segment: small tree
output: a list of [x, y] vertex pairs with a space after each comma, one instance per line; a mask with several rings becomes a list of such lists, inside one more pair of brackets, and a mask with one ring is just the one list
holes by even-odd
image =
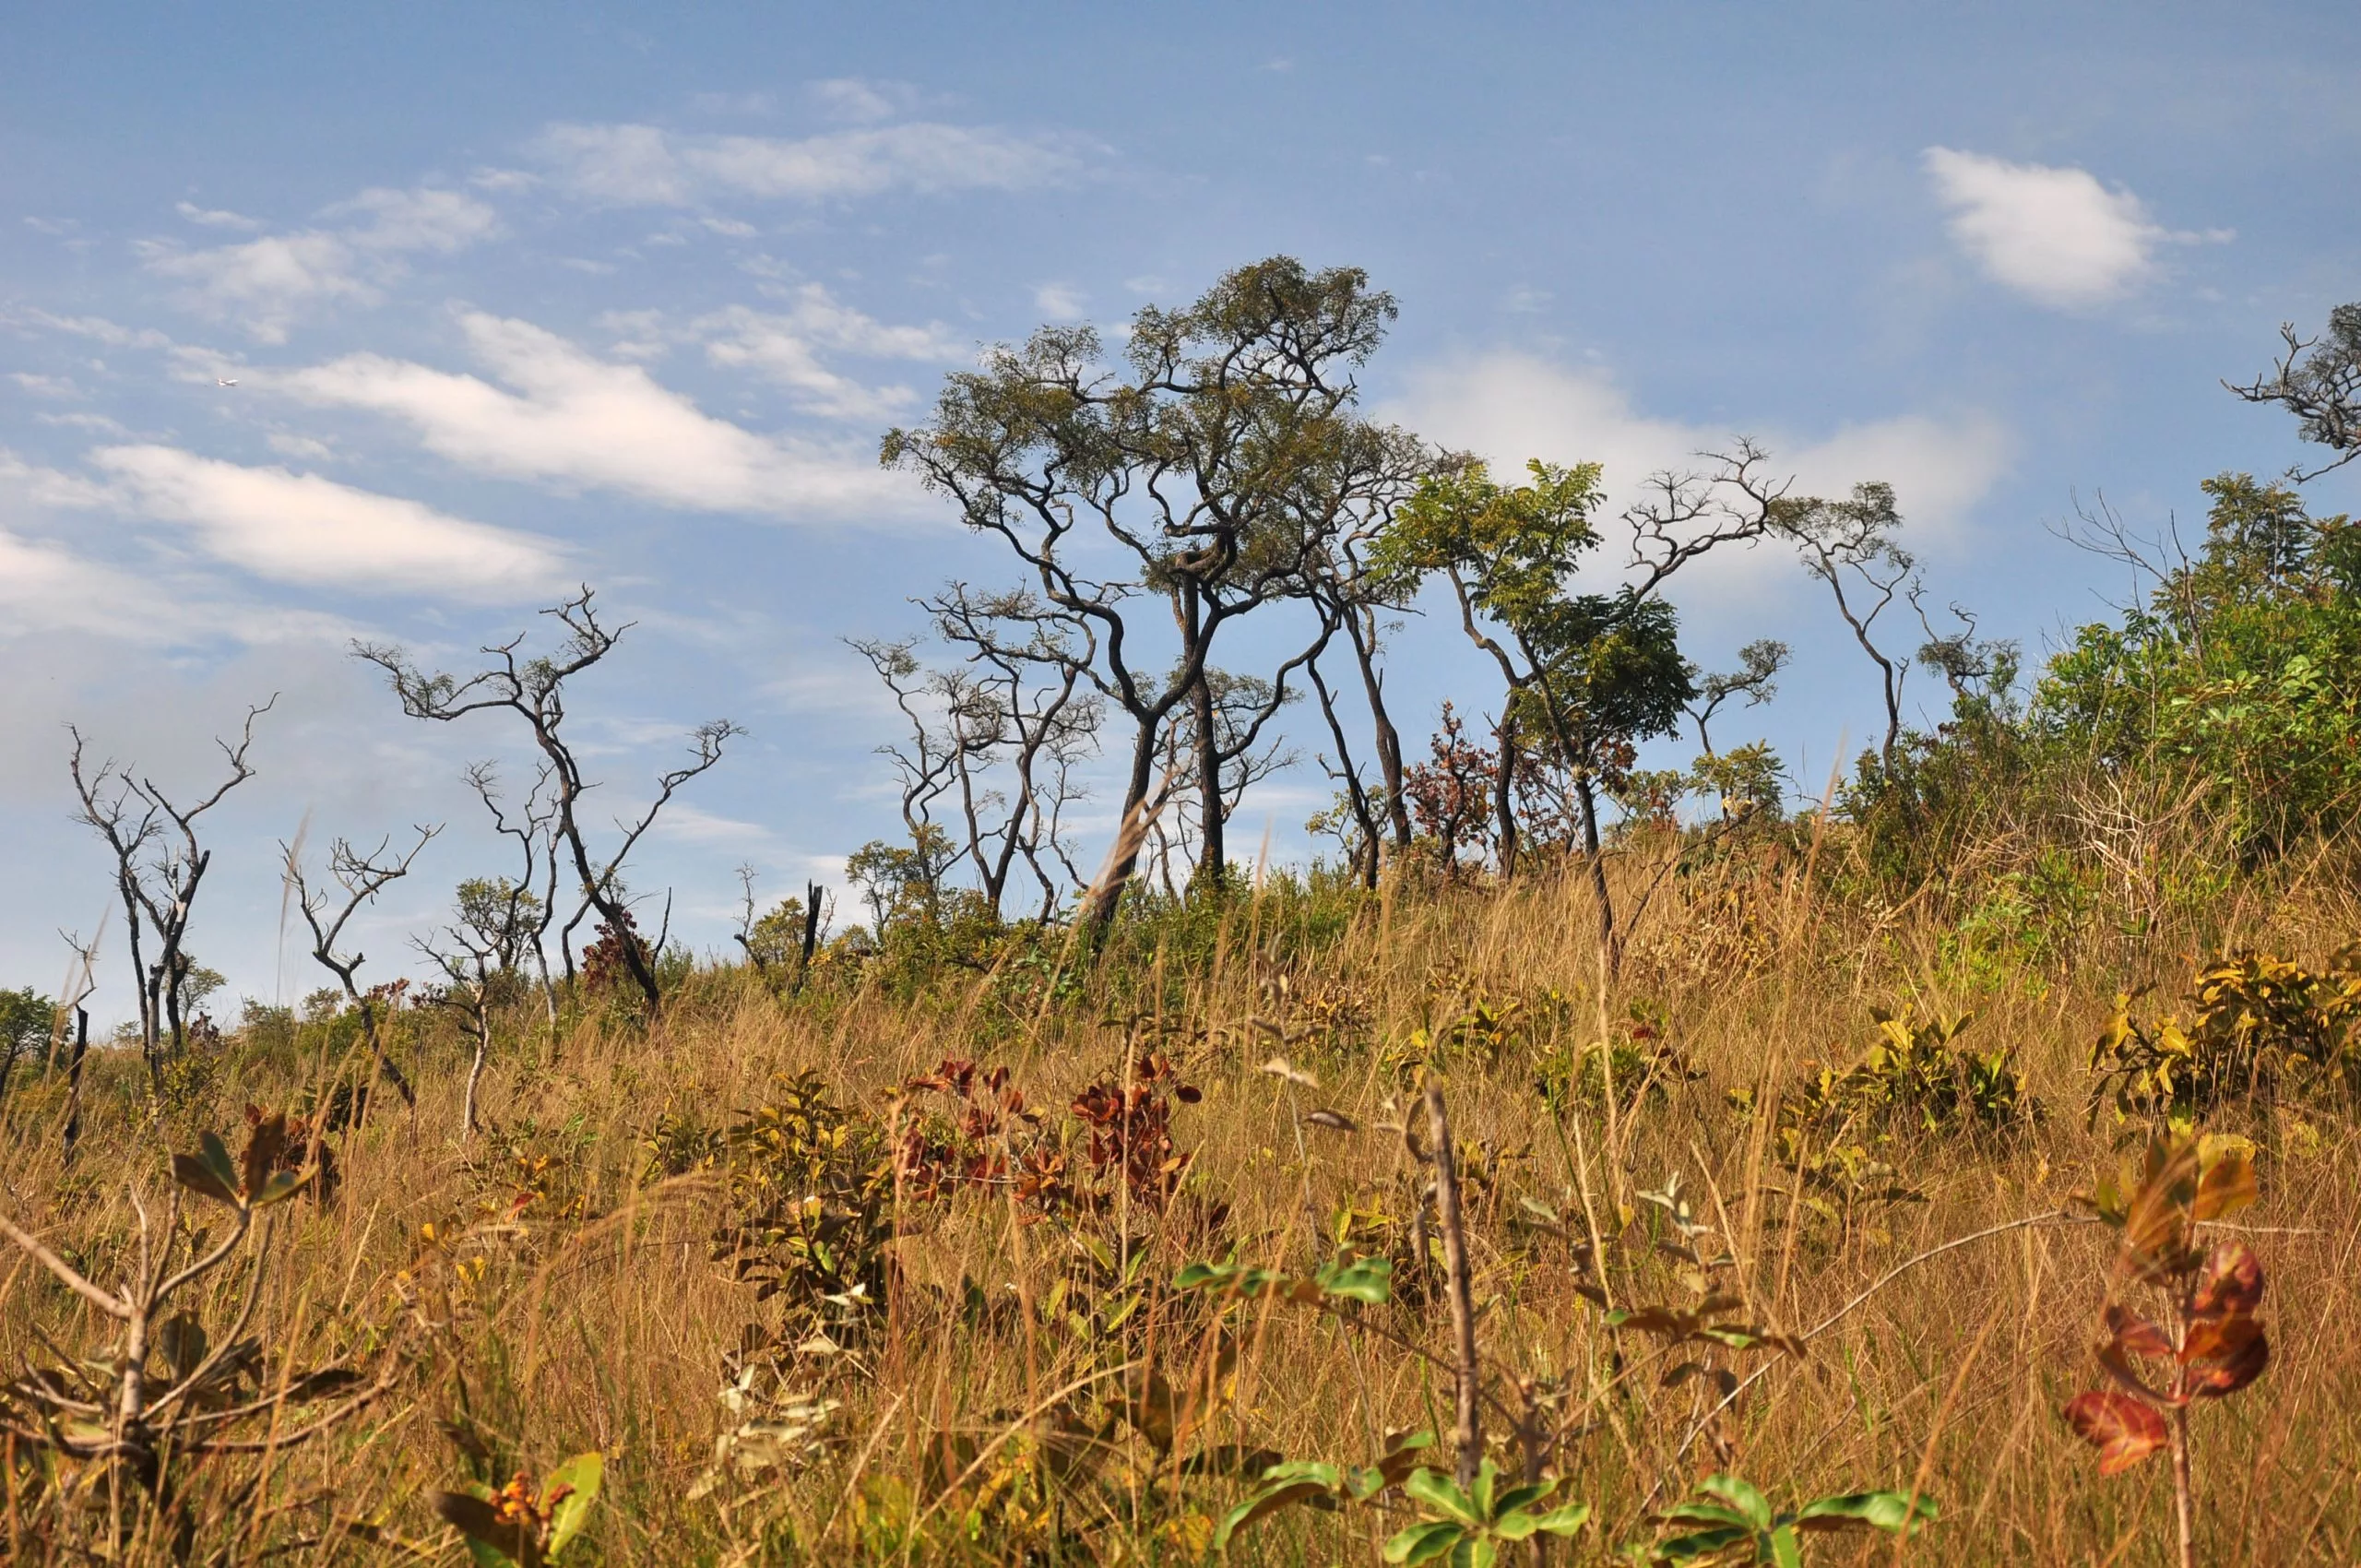
[[463, 1140], [479, 1131], [479, 1090], [492, 1045], [493, 1016], [501, 1006], [523, 999], [529, 982], [521, 966], [538, 930], [546, 925], [545, 907], [528, 886], [505, 877], [469, 879], [457, 886], [454, 919], [439, 932], [416, 940], [416, 946], [443, 972], [444, 983], [428, 993], [425, 1000], [457, 1013], [469, 1028], [472, 1054], [464, 1097], [461, 1133]]
[[1676, 614], [1661, 592], [1679, 570], [1714, 548], [1754, 540], [1769, 529], [1779, 493], [1760, 478], [1763, 453], [1744, 442], [1706, 473], [1655, 475], [1644, 498], [1622, 514], [1631, 540], [1627, 580], [1610, 592], [1574, 592], [1578, 565], [1605, 541], [1593, 518], [1604, 498], [1599, 464], [1565, 468], [1534, 460], [1526, 485], [1499, 485], [1482, 462], [1463, 458], [1430, 476], [1396, 514], [1372, 556], [1382, 570], [1441, 573], [1452, 586], [1465, 635], [1497, 664], [1505, 688], [1496, 731], [1495, 833], [1502, 875], [1515, 875], [1519, 850], [1515, 794], [1535, 753], [1554, 763], [1572, 792], [1608, 964], [1618, 959], [1615, 915], [1602, 853], [1597, 796], [1632, 766], [1635, 742], [1672, 732], [1693, 693], [1690, 666], [1678, 651]]
[[[718, 763], [728, 742], [743, 731], [727, 719], [708, 721], [691, 731], [691, 761], [659, 775], [654, 798], [635, 822], [616, 821], [620, 838], [603, 858], [591, 851], [580, 816], [581, 797], [596, 783], [585, 778], [570, 739], [563, 733], [566, 682], [596, 665], [611, 652], [631, 625], [607, 626], [597, 616], [593, 591], [586, 586], [573, 599], [543, 612], [565, 628], [565, 641], [549, 657], [520, 658], [526, 634], [483, 649], [492, 666], [464, 677], [424, 671], [396, 646], [356, 642], [354, 655], [384, 671], [405, 712], [413, 718], [447, 723], [479, 711], [510, 710], [524, 721], [549, 770], [551, 828], [577, 874], [583, 910], [595, 910], [609, 932], [628, 933], [634, 925], [622, 893], [622, 873], [629, 856], [681, 787]], [[622, 962], [646, 1002], [651, 1019], [660, 1013], [662, 994], [652, 954], [642, 942], [622, 940]]]
[[[211, 861], [197, 837], [197, 822], [255, 772], [246, 760], [256, 719], [275, 706], [277, 695], [248, 710], [236, 743], [216, 741], [227, 761], [229, 776], [211, 791], [185, 806], [176, 804], [151, 778], [134, 778], [130, 768], [109, 760], [86, 772], [87, 738], [70, 725], [69, 772], [81, 807], [75, 819], [99, 832], [113, 854], [117, 889], [125, 915], [131, 967], [138, 991], [140, 1043], [153, 1082], [159, 1082], [166, 1042], [175, 1057], [185, 1048], [185, 1022], [180, 1004], [190, 960], [183, 948], [197, 892]], [[143, 933], [154, 937], [157, 951], [151, 962], [143, 957]]]
[[1782, 498], [1774, 511], [1778, 531], [1797, 545], [1807, 569], [1829, 588], [1841, 617], [1880, 674], [1887, 725], [1879, 754], [1881, 768], [1892, 772], [1903, 731], [1901, 698], [1910, 666], [1908, 657], [1892, 655], [1879, 647], [1873, 636], [1874, 624], [1914, 579], [1916, 561], [1895, 540], [1902, 524], [1891, 484], [1869, 482], [1856, 486], [1850, 499]]
[[353, 916], [393, 883], [407, 875], [417, 856], [439, 831], [438, 826], [416, 827], [417, 842], [396, 860], [384, 860], [390, 840], [384, 840], [368, 855], [358, 854], [345, 838], [335, 839], [329, 853], [329, 872], [344, 897], [338, 907], [325, 890], [315, 891], [307, 885], [297, 849], [282, 845], [289, 886], [313, 936], [313, 958], [338, 978], [345, 995], [361, 1017], [363, 1039], [372, 1051], [375, 1068], [390, 1080], [407, 1106], [416, 1107], [415, 1090], [385, 1049], [377, 1007], [381, 988], [360, 989], [355, 977], [365, 957], [360, 953], [339, 954], [336, 949]]

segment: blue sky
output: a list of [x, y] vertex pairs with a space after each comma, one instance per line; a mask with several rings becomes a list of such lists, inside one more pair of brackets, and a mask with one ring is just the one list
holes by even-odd
[[[2199, 514], [2198, 480], [2226, 468], [2275, 473], [2299, 456], [2288, 421], [2229, 399], [2216, 380], [2261, 368], [2282, 319], [2313, 326], [2361, 291], [2361, 13], [2345, 5], [1865, 6], [12, 6], [0, 68], [0, 980], [53, 989], [66, 959], [56, 928], [91, 929], [110, 899], [102, 851], [68, 822], [64, 724], [174, 789], [209, 777], [208, 737], [273, 691], [252, 782], [222, 811], [192, 946], [248, 993], [295, 996], [319, 980], [279, 933], [275, 842], [452, 824], [362, 933], [374, 974], [419, 967], [403, 938], [490, 859], [458, 768], [473, 756], [521, 757], [503, 726], [422, 731], [342, 650], [360, 636], [458, 660], [581, 579], [638, 626], [574, 709], [620, 807], [701, 719], [727, 714], [752, 731], [651, 847], [635, 885], [677, 889], [676, 929], [700, 948], [725, 943], [742, 861], [775, 897], [893, 826], [891, 711], [841, 637], [919, 630], [907, 597], [1008, 568], [873, 457], [882, 427], [920, 414], [943, 373], [1049, 319], [1118, 325], [1144, 302], [1184, 303], [1226, 267], [1275, 252], [1366, 267], [1403, 313], [1364, 383], [1371, 405], [1434, 438], [1495, 457], [1605, 460], [1613, 487], [1746, 432], [1813, 491], [1880, 477], [1896, 484], [1935, 603], [1958, 599], [2035, 651], [2123, 586], [2047, 529], [2097, 493], [2144, 526]], [[1877, 722], [1875, 686], [1791, 557], [1768, 550], [1715, 563], [1680, 594], [1692, 653], [1711, 667], [1763, 635], [1798, 647], [1778, 702], [1748, 717], [1815, 787]], [[1430, 617], [1403, 632], [1394, 682], [1405, 725], [1422, 733], [1444, 695], [1480, 707], [1490, 692], [1450, 625]], [[1250, 801], [1234, 841], [1294, 855], [1324, 786], [1308, 767]], [[128, 1005], [116, 914], [100, 978], [110, 1012]], [[2351, 470], [2316, 485], [2317, 510], [2361, 500]]]

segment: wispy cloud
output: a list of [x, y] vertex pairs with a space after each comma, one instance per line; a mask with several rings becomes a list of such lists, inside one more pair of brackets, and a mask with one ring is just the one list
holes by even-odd
[[2109, 189], [2082, 168], [2014, 162], [1941, 147], [1930, 147], [1922, 159], [1939, 199], [1949, 211], [1952, 236], [1991, 279], [2053, 308], [2090, 307], [2119, 298], [2149, 280], [2156, 271], [2156, 253], [2163, 244], [2228, 241], [2234, 234], [2225, 229], [2195, 232], [2170, 231], [2153, 221], [2142, 201], [2127, 188]]
[[763, 312], [741, 305], [700, 318], [690, 330], [705, 340], [707, 356], [716, 364], [753, 370], [788, 388], [800, 410], [834, 418], [874, 422], [908, 406], [916, 395], [906, 386], [868, 386], [826, 366], [823, 352], [926, 362], [942, 362], [957, 356], [961, 347], [940, 326], [890, 326], [835, 300], [824, 286], [814, 283], [799, 287], [789, 312]]
[[185, 220], [202, 227], [219, 228], [249, 232], [258, 231], [267, 226], [264, 221], [225, 209], [206, 209], [185, 200], [175, 205], [175, 211]]
[[426, 448], [471, 470], [568, 488], [604, 488], [683, 509], [800, 517], [910, 509], [908, 491], [862, 456], [772, 440], [701, 411], [690, 398], [660, 385], [640, 365], [608, 362], [529, 322], [469, 312], [458, 320], [472, 352], [494, 381], [373, 354], [356, 354], [293, 373], [248, 373], [259, 389], [280, 392], [314, 405], [367, 410], [408, 423]]
[[330, 224], [207, 249], [190, 251], [172, 241], [144, 241], [138, 249], [149, 272], [183, 285], [183, 303], [213, 318], [237, 321], [262, 342], [283, 342], [294, 323], [340, 303], [373, 304], [408, 270], [408, 257], [420, 253], [450, 255], [489, 236], [499, 227], [492, 208], [473, 197], [453, 191], [372, 189], [321, 214]]
[[509, 600], [552, 588], [564, 576], [564, 557], [552, 541], [440, 513], [418, 502], [365, 491], [279, 467], [244, 467], [162, 445], [101, 447], [90, 459], [110, 479], [108, 500], [139, 517], [191, 529], [206, 552], [269, 580], [370, 593], [408, 592], [467, 600]]
[[534, 148], [563, 185], [583, 198], [612, 206], [687, 206], [719, 197], [813, 200], [867, 196], [890, 191], [1015, 190], [1040, 186], [1064, 178], [1082, 167], [1083, 149], [1072, 137], [928, 122], [913, 122], [792, 138], [686, 134], [635, 124], [556, 124], [544, 130]]

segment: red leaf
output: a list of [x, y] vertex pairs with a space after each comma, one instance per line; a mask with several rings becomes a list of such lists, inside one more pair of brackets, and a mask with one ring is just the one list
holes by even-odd
[[2122, 1305], [2112, 1303], [2106, 1310], [2105, 1320], [2117, 1347], [2132, 1354], [2161, 1359], [2170, 1357], [2173, 1351], [2169, 1339], [2160, 1328]]
[[2229, 1319], [2224, 1328], [2243, 1331], [2224, 1344], [2219, 1354], [2201, 1360], [2193, 1360], [2183, 1378], [2183, 1385], [2190, 1397], [2220, 1397], [2235, 1392], [2255, 1381], [2266, 1368], [2269, 1357], [2267, 1339], [2260, 1324], [2250, 1318]]
[[2138, 1464], [2166, 1444], [2168, 1439], [2164, 1417], [2150, 1405], [2129, 1395], [2110, 1392], [2085, 1392], [2066, 1405], [2063, 1415], [2078, 1434], [2100, 1450], [2100, 1475], [2111, 1477]]
[[2190, 1314], [2195, 1317], [2233, 1316], [2252, 1313], [2260, 1303], [2265, 1283], [2260, 1261], [2244, 1242], [2233, 1240], [2215, 1244], [2206, 1253], [2191, 1294]]

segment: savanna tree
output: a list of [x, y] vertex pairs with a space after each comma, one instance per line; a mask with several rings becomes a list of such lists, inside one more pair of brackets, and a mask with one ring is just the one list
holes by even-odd
[[415, 844], [397, 857], [388, 858], [389, 838], [366, 854], [356, 850], [345, 838], [333, 841], [328, 857], [328, 871], [342, 896], [340, 902], [307, 883], [298, 847], [282, 845], [287, 884], [313, 937], [313, 958], [337, 977], [348, 1002], [356, 1009], [376, 1069], [386, 1076], [407, 1105], [415, 1108], [416, 1095], [407, 1078], [385, 1050], [378, 1014], [382, 988], [362, 989], [356, 978], [365, 956], [337, 950], [352, 918], [392, 884], [407, 875], [418, 856], [439, 831], [439, 826], [420, 826]]
[[2361, 457], [2361, 303], [2351, 303], [2332, 309], [2325, 335], [2312, 340], [2299, 338], [2291, 323], [2282, 326], [2283, 351], [2271, 371], [2244, 385], [2225, 383], [2234, 393], [2250, 402], [2275, 405], [2296, 416], [2302, 439], [2326, 447], [2335, 456], [2318, 469], [2292, 473], [2297, 482], [2306, 482]]
[[[383, 670], [406, 714], [416, 719], [447, 723], [479, 712], [510, 711], [524, 722], [548, 769], [550, 827], [577, 878], [582, 910], [596, 910], [613, 942], [622, 966], [642, 995], [652, 1019], [660, 1013], [662, 994], [651, 945], [637, 936], [621, 876], [629, 857], [681, 788], [718, 763], [729, 741], [743, 731], [730, 719], [711, 719], [690, 731], [690, 760], [659, 775], [653, 797], [635, 820], [616, 819], [615, 837], [602, 852], [593, 852], [581, 814], [583, 797], [598, 781], [585, 778], [575, 748], [564, 732], [566, 683], [606, 659], [632, 624], [610, 626], [600, 622], [587, 586], [568, 600], [541, 612], [564, 628], [564, 639], [552, 654], [534, 658], [521, 655], [528, 634], [482, 648], [492, 663], [467, 676], [426, 671], [398, 647], [363, 642], [354, 644], [354, 656]], [[571, 979], [571, 947], [564, 956]]]
[[1763, 453], [1744, 443], [1703, 474], [1660, 473], [1622, 517], [1630, 543], [1624, 580], [1605, 590], [1577, 590], [1575, 573], [1606, 541], [1595, 517], [1604, 500], [1599, 465], [1528, 464], [1529, 483], [1502, 486], [1481, 462], [1463, 458], [1430, 475], [1396, 514], [1372, 555], [1382, 569], [1440, 573], [1451, 585], [1465, 635], [1497, 665], [1504, 689], [1496, 724], [1495, 845], [1502, 875], [1514, 876], [1520, 850], [1515, 790], [1536, 756], [1556, 766], [1571, 795], [1597, 904], [1604, 951], [1616, 954], [1615, 917], [1602, 855], [1598, 794], [1630, 772], [1638, 742], [1673, 732], [1695, 692], [1690, 665], [1679, 651], [1677, 614], [1662, 590], [1679, 570], [1714, 548], [1757, 540], [1770, 528], [1779, 492], [1762, 481]]
[[[1232, 271], [1187, 309], [1145, 308], [1134, 316], [1119, 367], [1107, 364], [1098, 335], [1089, 327], [1051, 327], [948, 379], [929, 423], [886, 434], [880, 457], [956, 502], [969, 528], [1002, 540], [1026, 570], [1034, 613], [1067, 626], [1084, 678], [1132, 723], [1133, 735], [1121, 809], [1128, 822], [1146, 810], [1167, 724], [1184, 709], [1194, 723], [1200, 878], [1218, 883], [1227, 865], [1214, 655], [1225, 627], [1267, 606], [1300, 598], [1316, 553], [1337, 524], [1335, 470], [1352, 460], [1359, 432], [1354, 375], [1378, 346], [1396, 307], [1355, 267], [1311, 271], [1291, 258], [1276, 257]], [[1137, 831], [1118, 836], [1129, 851], [1095, 887], [1085, 920], [1107, 921], [1137, 866]], [[1299, 653], [1269, 677], [1270, 710], [1284, 701]]]
[[1892, 485], [1874, 481], [1857, 485], [1848, 499], [1782, 497], [1774, 509], [1776, 531], [1797, 546], [1807, 570], [1829, 588], [1839, 613], [1859, 647], [1878, 670], [1887, 726], [1879, 751], [1880, 766], [1892, 773], [1903, 733], [1902, 695], [1910, 668], [1909, 655], [1892, 653], [1879, 646], [1874, 625], [1898, 597], [1907, 597], [1915, 581], [1916, 559], [1897, 541], [1902, 521]]
[[[198, 821], [255, 773], [247, 760], [256, 719], [275, 706], [276, 695], [269, 701], [248, 709], [237, 742], [216, 741], [226, 760], [227, 775], [212, 790], [185, 804], [178, 803], [153, 781], [110, 759], [91, 770], [86, 767], [87, 741], [78, 729], [70, 727], [69, 771], [80, 806], [75, 820], [98, 831], [113, 853], [117, 891], [125, 911], [131, 968], [137, 990], [141, 1050], [153, 1081], [160, 1075], [166, 1047], [175, 1057], [185, 1048], [187, 1021], [182, 1005], [196, 964], [184, 945], [196, 895], [210, 864], [211, 852], [200, 846]], [[155, 956], [145, 956], [143, 937], [153, 937]]]

